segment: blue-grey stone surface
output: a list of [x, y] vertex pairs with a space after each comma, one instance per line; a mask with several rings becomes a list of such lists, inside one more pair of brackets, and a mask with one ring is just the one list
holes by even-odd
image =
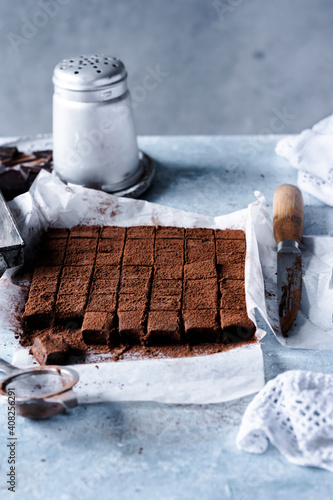
[[[48, 421], [30, 421], [17, 416], [17, 480], [16, 497], [6, 489], [7, 457], [7, 414], [5, 406], [0, 408], [0, 500], [15, 498], [21, 500], [77, 500], [113, 498], [120, 500], [185, 500], [192, 499], [219, 500], [288, 500], [292, 498], [306, 500], [328, 500], [332, 498], [332, 474], [322, 470], [291, 465], [271, 446], [264, 455], [251, 455], [237, 450], [235, 441], [241, 418], [252, 396], [230, 402], [211, 405], [167, 405], [152, 403], [113, 403], [80, 406], [66, 415], [60, 415]], [[274, 153], [277, 137], [270, 136], [265, 138], [245, 136], [238, 137], [139, 137], [140, 147], [157, 161], [156, 178], [151, 188], [142, 198], [179, 208], [215, 215], [226, 213], [245, 207], [254, 200], [253, 189], [260, 189], [271, 204], [274, 190], [280, 183], [296, 183], [296, 171]], [[288, 369], [303, 369], [333, 373], [332, 351], [292, 350], [281, 346], [270, 331], [262, 341], [266, 381]], [[333, 234], [333, 210], [305, 194], [305, 233], [310, 234]], [[9, 361], [13, 352], [11, 341], [13, 332], [0, 330], [0, 354]]]
[[[147, 0], [139, 2], [135, 0], [17, 0], [0, 2], [0, 53], [1, 67], [0, 90], [0, 135], [21, 135], [51, 131], [52, 72], [55, 65], [65, 57], [87, 53], [104, 53], [117, 56], [126, 63], [133, 96], [138, 134], [250, 134], [299, 132], [332, 112], [333, 108], [333, 29], [333, 3], [329, 0], [281, 0], [277, 1], [257, 0], [195, 0], [177, 1]], [[148, 90], [145, 77], [158, 66], [163, 73], [154, 86], [151, 81]], [[284, 123], [277, 124], [275, 118], [280, 112], [286, 115]]]

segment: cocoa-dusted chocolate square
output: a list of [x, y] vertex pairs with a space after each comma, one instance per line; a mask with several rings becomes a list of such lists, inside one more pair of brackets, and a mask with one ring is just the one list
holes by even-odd
[[97, 239], [99, 235], [100, 230], [100, 226], [78, 225], [77, 226], [73, 226], [70, 231], [70, 238], [88, 238]]
[[192, 279], [215, 278], [217, 278], [217, 273], [216, 268], [215, 259], [211, 259], [204, 261], [197, 261], [184, 265], [184, 280]]
[[58, 295], [56, 303], [55, 315], [56, 317], [56, 322], [62, 324], [66, 324], [66, 322], [76, 322], [78, 327], [81, 325], [83, 319], [85, 307], [87, 299], [86, 295], [80, 295], [76, 294], [74, 295]]
[[133, 266], [152, 266], [154, 262], [154, 240], [137, 239], [126, 239], [123, 257], [123, 265], [126, 266], [128, 265]]
[[124, 241], [126, 233], [126, 227], [112, 226], [104, 226], [101, 228], [100, 237], [102, 239], [111, 239]]
[[245, 302], [245, 284], [243, 280], [224, 279], [226, 280], [220, 280], [219, 282], [220, 292], [222, 297], [232, 298], [237, 296], [244, 300], [244, 304]]
[[246, 245], [245, 240], [233, 240], [221, 239], [216, 241], [216, 260], [218, 265], [229, 263], [245, 262], [246, 250]]
[[41, 266], [61, 266], [64, 260], [67, 242], [65, 239], [52, 239], [48, 240], [44, 240], [42, 246], [38, 255], [38, 264]]
[[67, 228], [48, 228], [47, 232], [46, 233], [46, 238], [49, 239], [67, 239], [69, 234], [69, 229]]
[[32, 347], [32, 353], [37, 362], [41, 365], [62, 365], [67, 363], [70, 351], [70, 347], [61, 334], [50, 331], [48, 335], [45, 333], [42, 335], [35, 338], [34, 343]]
[[66, 251], [66, 255], [72, 254], [85, 253], [93, 253], [96, 251], [97, 245], [97, 239], [91, 238], [85, 238], [81, 237], [79, 238], [70, 238], [68, 242]]
[[255, 331], [255, 326], [253, 322], [248, 318], [246, 311], [224, 310], [226, 311], [220, 311], [220, 316], [221, 326], [223, 330], [222, 335], [223, 341], [227, 344], [240, 342], [249, 340], [252, 338]]
[[241, 230], [229, 229], [220, 230], [222, 229], [216, 229], [215, 232], [215, 238], [218, 239], [224, 239], [237, 240], [237, 239], [241, 240], [245, 240], [245, 232]]
[[185, 230], [183, 227], [163, 226], [157, 226], [156, 229], [156, 240], [159, 239], [183, 239], [185, 234]]
[[118, 299], [118, 311], [145, 311], [147, 307], [147, 303], [148, 301], [146, 292], [134, 292], [130, 293], [119, 294]]
[[88, 279], [84, 278], [77, 278], [75, 279], [63, 279], [61, 280], [58, 293], [61, 295], [73, 295], [75, 294], [88, 295], [90, 283]]
[[91, 289], [91, 293], [106, 294], [118, 293], [119, 282], [118, 279], [110, 279], [106, 280], [102, 279], [96, 279], [94, 278], [92, 282]]
[[118, 327], [120, 338], [122, 343], [127, 344], [133, 345], [141, 344], [142, 339], [145, 334], [145, 328], [146, 316], [144, 311], [118, 311]]
[[104, 253], [97, 253], [96, 258], [96, 266], [119, 266], [121, 263], [122, 255], [122, 251], [118, 252]]
[[183, 311], [183, 320], [186, 339], [192, 345], [203, 343], [216, 342], [220, 342], [221, 335], [221, 331], [218, 319], [218, 311], [214, 309], [199, 309], [201, 310]]
[[144, 341], [147, 346], [154, 345], [181, 344], [181, 337], [182, 329], [179, 314], [174, 311], [150, 311], [148, 314], [147, 329], [147, 333], [144, 337]]
[[99, 264], [95, 266], [94, 271], [94, 279], [103, 279], [101, 280], [115, 279], [119, 280], [120, 274], [120, 266], [116, 266], [100, 265]]
[[75, 253], [66, 255], [65, 259], [64, 266], [89, 266], [94, 265], [96, 256], [95, 252], [84, 252], [82, 253]]
[[154, 239], [155, 233], [155, 226], [133, 226], [127, 228], [127, 239]]
[[86, 266], [64, 266], [62, 270], [61, 279], [61, 280], [82, 279], [89, 281], [92, 275], [93, 271], [93, 265], [90, 265]]
[[149, 279], [141, 278], [134, 279], [130, 280], [125, 280], [122, 278], [121, 280], [119, 292], [120, 294], [137, 293], [144, 293], [147, 298], [148, 296], [149, 291], [150, 289], [150, 283]]
[[[123, 240], [106, 238], [104, 239], [100, 239], [98, 243], [98, 247], [97, 252], [100, 253], [111, 253], [119, 255], [121, 257], [123, 250], [124, 243]], [[120, 260], [119, 258], [119, 262], [120, 264]]]
[[185, 239], [185, 263], [188, 264], [197, 261], [215, 260], [215, 241], [211, 240], [195, 239]]
[[155, 265], [154, 270], [154, 279], [170, 280], [182, 280], [183, 274], [183, 266], [180, 264], [177, 265], [167, 264], [164, 265], [162, 264], [158, 265]]
[[32, 281], [40, 279], [48, 280], [50, 278], [59, 278], [61, 273], [62, 267], [60, 266], [44, 266], [37, 264], [37, 265], [34, 271]]
[[180, 310], [181, 306], [182, 290], [182, 282], [177, 280], [160, 280], [154, 279], [152, 286], [150, 301], [150, 310], [171, 310], [175, 311]]
[[83, 321], [81, 329], [83, 338], [86, 344], [107, 344], [109, 340], [115, 341], [116, 334], [114, 326], [115, 324], [115, 313], [109, 312], [86, 312]]
[[122, 281], [141, 279], [150, 280], [152, 275], [152, 267], [148, 266], [126, 266], [122, 268], [121, 277]]
[[25, 325], [29, 328], [42, 329], [48, 327], [52, 322], [54, 315], [54, 307], [56, 298], [55, 294], [43, 294], [40, 296], [30, 296], [26, 304], [24, 312], [22, 318]]
[[86, 312], [112, 312], [116, 311], [117, 303], [117, 293], [105, 294], [93, 293], [90, 294], [88, 303], [86, 308]]
[[48, 279], [42, 278], [33, 279], [29, 290], [29, 296], [37, 295], [37, 296], [43, 293], [56, 294], [58, 286], [58, 278], [46, 278]]
[[217, 280], [213, 279], [201, 279], [197, 280], [189, 280], [185, 282], [184, 287], [183, 310], [210, 309], [214, 309], [214, 310], [218, 308], [218, 287]]
[[181, 266], [183, 265], [184, 257], [184, 241], [180, 239], [169, 239], [171, 240], [164, 239], [160, 239], [155, 241], [155, 266], [159, 267], [164, 266], [171, 266], [169, 265]]
[[214, 231], [213, 229], [205, 228], [186, 228], [185, 233], [185, 238], [188, 239], [198, 239], [209, 240], [213, 241], [214, 239]]
[[236, 262], [232, 263], [228, 262], [221, 264], [217, 266], [219, 280], [228, 279], [246, 280], [245, 279], [245, 261], [240, 261], [242, 262]]

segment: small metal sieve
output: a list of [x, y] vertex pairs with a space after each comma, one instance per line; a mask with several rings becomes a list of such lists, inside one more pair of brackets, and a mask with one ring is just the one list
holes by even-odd
[[17, 413], [25, 417], [33, 419], [41, 419], [48, 418], [52, 416], [74, 407], [78, 405], [76, 395], [72, 389], [79, 379], [78, 373], [69, 368], [54, 365], [46, 366], [36, 366], [21, 370], [0, 358], [0, 371], [5, 373], [6, 376], [0, 382], [0, 398], [2, 403], [6, 403], [10, 394], [14, 396]]

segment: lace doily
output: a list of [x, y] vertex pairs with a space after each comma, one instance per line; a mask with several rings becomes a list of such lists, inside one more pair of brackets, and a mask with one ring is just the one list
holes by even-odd
[[242, 450], [253, 453], [261, 453], [265, 452], [270, 442], [279, 449], [286, 459], [297, 465], [321, 467], [333, 472], [333, 375], [296, 370], [286, 372], [269, 381], [266, 385], [255, 397], [246, 410], [237, 438], [237, 446]]

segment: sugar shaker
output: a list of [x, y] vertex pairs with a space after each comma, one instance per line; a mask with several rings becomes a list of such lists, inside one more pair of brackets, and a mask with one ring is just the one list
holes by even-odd
[[142, 174], [142, 165], [140, 160], [129, 92], [127, 86], [127, 74], [124, 64], [116, 58], [103, 55], [84, 55], [62, 60], [55, 68], [53, 78], [54, 87], [53, 108], [53, 151], [54, 169], [61, 179], [71, 183], [82, 185], [96, 185], [109, 192], [116, 192], [134, 185]]

